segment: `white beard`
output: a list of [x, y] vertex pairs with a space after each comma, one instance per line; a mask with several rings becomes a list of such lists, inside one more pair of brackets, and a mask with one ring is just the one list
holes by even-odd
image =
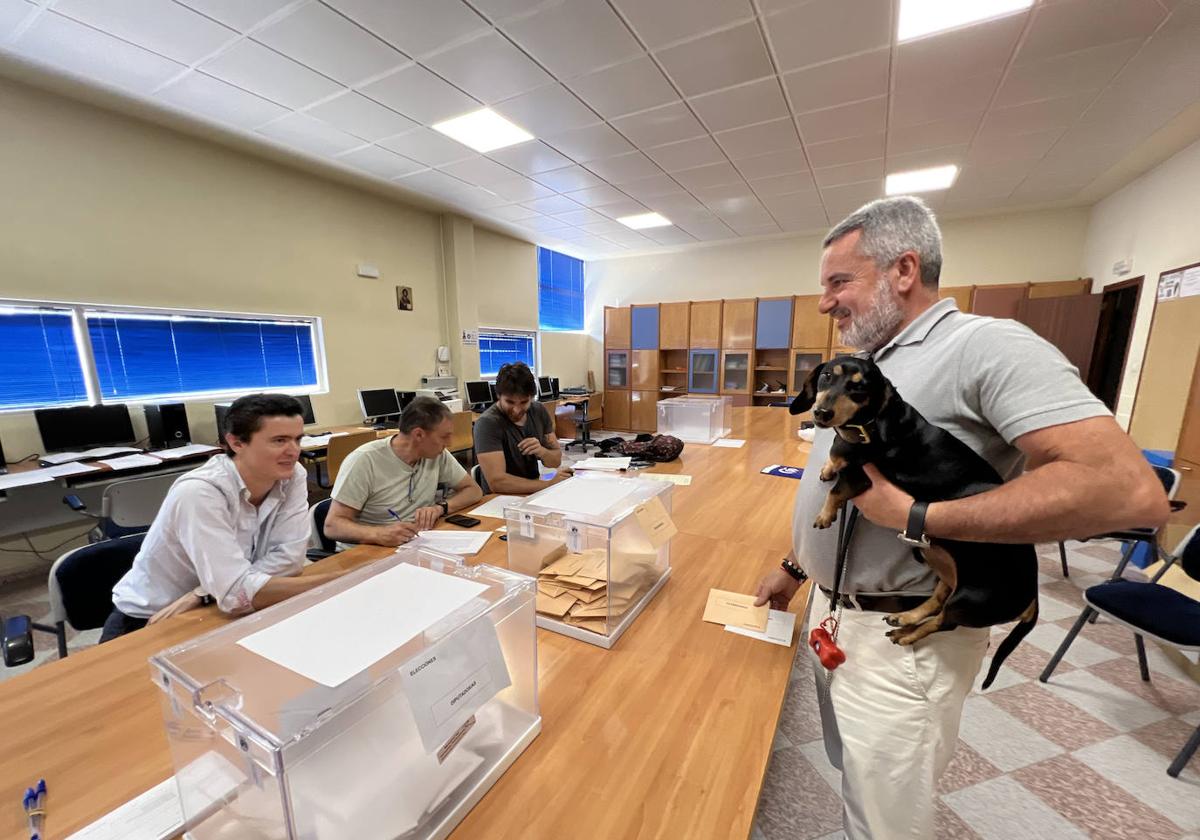
[[892, 337], [903, 320], [903, 312], [896, 297], [886, 279], [880, 277], [869, 307], [865, 312], [853, 317], [848, 328], [841, 332], [842, 342], [863, 351], [874, 351]]

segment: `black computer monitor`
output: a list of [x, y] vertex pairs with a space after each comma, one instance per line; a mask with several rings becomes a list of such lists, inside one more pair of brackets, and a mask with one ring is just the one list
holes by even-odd
[[369, 420], [379, 418], [393, 417], [400, 414], [401, 410], [395, 390], [390, 388], [382, 389], [359, 389], [358, 394], [361, 410], [364, 418]]
[[397, 398], [401, 411], [405, 410], [411, 402], [416, 398], [416, 391], [403, 391], [397, 390], [396, 393]]
[[303, 410], [303, 424], [308, 425], [315, 424], [316, 422], [310, 397], [307, 395], [296, 395], [295, 398], [301, 403]]
[[466, 386], [467, 402], [472, 405], [489, 404], [493, 402], [492, 389], [489, 382], [485, 381], [467, 381]]
[[125, 405], [102, 405], [36, 410], [34, 414], [46, 452], [84, 448], [96, 446], [133, 443], [136, 439], [128, 410]]
[[489, 381], [488, 383], [490, 394], [490, 401], [495, 403], [498, 399], [498, 393], [496, 387], [496, 383], [493, 381]]
[[544, 398], [551, 396], [552, 393], [551, 378], [547, 376], [540, 376], [537, 378], [538, 390], [538, 396]]
[[555, 377], [550, 378], [551, 389], [551, 393], [554, 398], [558, 397], [560, 393], [560, 387], [559, 378]]

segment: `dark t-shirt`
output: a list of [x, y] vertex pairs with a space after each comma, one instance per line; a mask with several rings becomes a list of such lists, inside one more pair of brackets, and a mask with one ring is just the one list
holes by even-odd
[[549, 437], [553, 432], [553, 424], [548, 412], [543, 404], [535, 400], [531, 403], [522, 426], [518, 427], [495, 404], [488, 408], [476, 421], [473, 429], [475, 454], [503, 451], [505, 459], [505, 470], [508, 474], [529, 479], [539, 479], [537, 457], [524, 455], [519, 450], [519, 442], [528, 437], [536, 437], [543, 446], [547, 446]]

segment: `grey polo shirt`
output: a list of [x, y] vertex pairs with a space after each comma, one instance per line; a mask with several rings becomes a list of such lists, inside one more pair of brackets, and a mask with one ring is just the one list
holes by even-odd
[[[1044, 428], [1111, 413], [1082, 383], [1076, 370], [1058, 349], [1016, 321], [960, 313], [952, 299], [944, 299], [928, 309], [876, 353], [875, 360], [901, 396], [931, 422], [947, 430], [984, 457], [1007, 482], [1022, 472], [1025, 458], [1012, 442], [1021, 435]], [[936, 578], [928, 567], [916, 561], [909, 548], [897, 540], [895, 530], [882, 528], [860, 517], [851, 545], [841, 591], [850, 594], [932, 593]], [[793, 545], [799, 563], [820, 586], [833, 587], [838, 524], [821, 531], [812, 525], [832, 484], [819, 481], [819, 469], [827, 457], [835, 432], [818, 428], [796, 498], [793, 522]]]

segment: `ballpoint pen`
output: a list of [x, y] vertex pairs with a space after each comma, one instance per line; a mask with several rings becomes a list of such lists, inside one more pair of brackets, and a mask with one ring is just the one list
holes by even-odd
[[388, 507], [387, 511], [394, 519], [398, 521], [402, 521], [402, 518], [392, 509]]

